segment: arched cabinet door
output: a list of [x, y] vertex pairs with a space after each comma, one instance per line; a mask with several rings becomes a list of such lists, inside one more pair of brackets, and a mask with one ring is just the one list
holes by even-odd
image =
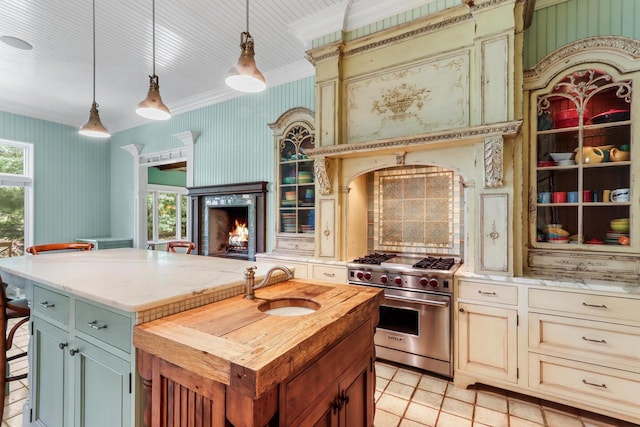
[[306, 151], [315, 148], [314, 112], [305, 108], [299, 107], [284, 112], [277, 121], [270, 125], [274, 133], [276, 168], [276, 244], [276, 250], [299, 254], [313, 255], [315, 250], [315, 241], [316, 181], [314, 171], [314, 161], [307, 156]]
[[631, 61], [628, 55], [609, 54], [602, 61], [585, 45], [583, 49], [566, 49], [567, 58], [554, 54], [555, 62], [541, 61], [539, 68], [524, 73], [528, 98], [529, 168], [529, 269], [535, 272], [548, 273], [553, 270], [557, 273], [596, 279], [605, 274], [618, 280], [632, 281], [639, 278], [634, 266], [640, 251], [640, 224], [638, 212], [640, 190], [638, 186], [639, 158], [640, 145], [634, 139], [634, 124], [640, 117], [638, 102], [634, 102], [633, 87], [639, 84], [640, 71], [619, 71], [640, 69], [640, 60]]

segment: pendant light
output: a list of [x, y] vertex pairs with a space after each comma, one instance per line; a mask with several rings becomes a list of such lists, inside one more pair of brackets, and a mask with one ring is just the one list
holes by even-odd
[[98, 111], [98, 105], [95, 100], [95, 87], [96, 89], [95, 78], [96, 71], [95, 48], [95, 0], [93, 0], [93, 102], [90, 111], [88, 122], [80, 128], [79, 133], [85, 136], [100, 138], [107, 138], [111, 136], [101, 122]]
[[149, 76], [150, 81], [148, 94], [146, 98], [138, 104], [136, 111], [137, 114], [143, 117], [154, 120], [167, 120], [171, 118], [171, 114], [169, 109], [162, 101], [159, 91], [159, 79], [155, 72], [155, 0], [152, 0], [152, 56], [153, 68], [152, 75]]
[[249, 31], [249, 0], [246, 0], [246, 32], [241, 32], [241, 42], [240, 44], [242, 51], [238, 61], [236, 65], [230, 69], [225, 81], [228, 86], [234, 89], [242, 92], [253, 93], [260, 92], [266, 89], [266, 84], [264, 76], [257, 68], [255, 61], [254, 43]]

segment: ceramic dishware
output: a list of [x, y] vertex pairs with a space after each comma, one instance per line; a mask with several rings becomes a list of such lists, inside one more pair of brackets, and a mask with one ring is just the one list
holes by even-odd
[[552, 153], [549, 153], [550, 157], [555, 161], [558, 162], [566, 160], [570, 160], [574, 153], [570, 152], [554, 153], [556, 152]]
[[567, 200], [567, 192], [562, 191], [560, 192], [553, 192], [552, 195], [552, 199], [553, 203], [565, 203]]
[[612, 162], [626, 161], [630, 160], [630, 151], [624, 151], [620, 149], [618, 149], [614, 147], [610, 151], [610, 158]]
[[572, 192], [567, 192], [567, 202], [570, 203], [577, 203], [578, 201], [578, 192], [576, 191], [570, 191]]
[[628, 202], [630, 199], [630, 189], [628, 188], [623, 188], [619, 189], [616, 189], [611, 191], [610, 196], [611, 201], [614, 202]]
[[540, 192], [542, 193], [538, 193], [538, 203], [550, 203], [551, 201], [551, 192]]
[[590, 190], [584, 190], [583, 193], [583, 202], [592, 202], [593, 200], [593, 192]]
[[[604, 161], [605, 156], [603, 150], [597, 147], [586, 146], [582, 148], [581, 156], [583, 164], [591, 164], [600, 163]], [[580, 153], [578, 152], [578, 148], [576, 148], [575, 153], [576, 153], [575, 162], [579, 164]]]
[[611, 190], [603, 190], [602, 193], [602, 202], [609, 202], [611, 201], [610, 196]]

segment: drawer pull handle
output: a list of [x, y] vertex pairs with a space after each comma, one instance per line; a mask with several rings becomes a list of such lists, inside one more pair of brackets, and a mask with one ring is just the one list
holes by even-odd
[[608, 307], [604, 304], [600, 305], [590, 304], [583, 302], [582, 301], [582, 305], [586, 307], [599, 308], [606, 308]]
[[44, 308], [51, 308], [55, 307], [55, 304], [51, 303], [47, 302], [49, 301], [43, 301], [45, 302], [40, 302], [39, 305]]
[[103, 325], [98, 325], [97, 320], [95, 320], [91, 322], [86, 323], [88, 324], [86, 325], [96, 330], [105, 329], [107, 328], [107, 324]]
[[602, 388], [606, 389], [607, 388], [606, 384], [598, 384], [589, 382], [584, 379], [582, 380], [583, 384], [590, 385], [595, 387]]
[[496, 296], [496, 292], [488, 292], [480, 290], [478, 290], [478, 293], [482, 295], [485, 295]]
[[335, 277], [335, 273], [331, 273], [323, 272], [323, 275], [327, 277]]
[[599, 343], [606, 344], [606, 340], [602, 339], [600, 340], [587, 338], [583, 336], [582, 339], [586, 341], [597, 343]]

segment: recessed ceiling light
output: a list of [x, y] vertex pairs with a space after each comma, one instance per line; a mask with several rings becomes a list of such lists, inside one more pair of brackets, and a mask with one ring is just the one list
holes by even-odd
[[0, 41], [1, 41], [10, 46], [18, 49], [25, 50], [30, 50], [34, 47], [31, 44], [19, 38], [5, 35], [6, 36], [0, 36]]

